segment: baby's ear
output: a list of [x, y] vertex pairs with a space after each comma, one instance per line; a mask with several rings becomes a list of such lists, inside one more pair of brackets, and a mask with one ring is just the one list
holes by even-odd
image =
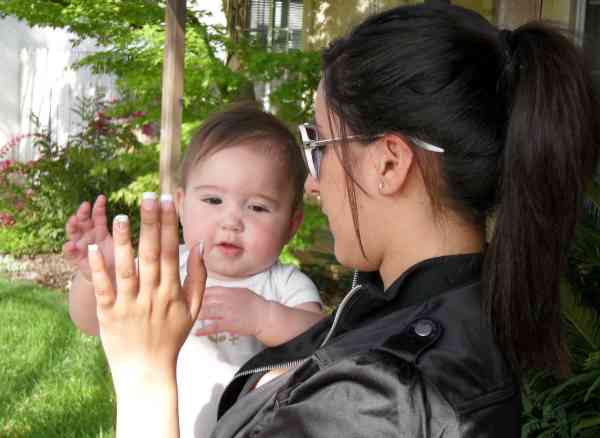
[[303, 208], [297, 208], [292, 215], [290, 222], [289, 234], [288, 235], [288, 241], [291, 240], [301, 225], [303, 221], [304, 217], [304, 213], [302, 209]]

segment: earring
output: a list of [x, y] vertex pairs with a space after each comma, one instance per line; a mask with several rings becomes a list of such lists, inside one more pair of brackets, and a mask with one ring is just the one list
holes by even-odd
[[384, 187], [384, 183], [382, 182], [380, 182], [378, 186], [379, 192], [382, 192]]

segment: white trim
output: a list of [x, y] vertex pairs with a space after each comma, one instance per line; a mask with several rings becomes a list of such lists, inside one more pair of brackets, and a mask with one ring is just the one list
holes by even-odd
[[582, 48], [583, 45], [583, 41], [585, 33], [585, 22], [586, 16], [587, 0], [576, 0], [574, 24], [575, 43]]

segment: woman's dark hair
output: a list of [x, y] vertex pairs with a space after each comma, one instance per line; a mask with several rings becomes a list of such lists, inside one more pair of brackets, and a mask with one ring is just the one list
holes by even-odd
[[204, 158], [225, 148], [239, 145], [250, 141], [253, 146], [261, 147], [267, 153], [272, 155], [274, 159], [274, 165], [281, 164], [285, 169], [290, 178], [294, 196], [292, 205], [296, 209], [301, 209], [303, 204], [304, 183], [307, 176], [307, 171], [296, 138], [285, 125], [274, 116], [262, 110], [255, 101], [232, 103], [220, 111], [212, 114], [205, 120], [195, 133], [192, 138], [180, 166], [179, 177], [179, 185], [185, 188], [188, 176], [195, 165]]
[[[560, 328], [559, 281], [582, 202], [583, 191], [596, 166], [600, 141], [600, 111], [589, 73], [579, 52], [567, 37], [541, 23], [526, 24], [513, 31], [500, 31], [476, 13], [456, 6], [425, 4], [392, 9], [371, 17], [355, 28], [347, 37], [336, 40], [323, 53], [324, 94], [329, 109], [338, 116], [342, 130], [372, 136], [385, 132], [395, 132], [416, 137], [445, 149], [445, 154], [433, 154], [416, 148], [415, 153], [433, 203], [459, 213], [466, 221], [483, 227], [487, 218], [494, 216], [494, 233], [484, 255], [483, 281], [483, 307], [492, 324], [496, 339], [517, 372], [530, 367], [553, 368], [563, 375], [569, 368]], [[338, 148], [345, 168], [348, 161], [346, 148]], [[347, 186], [349, 200], [355, 199], [354, 183]], [[354, 206], [353, 217], [358, 231], [358, 217]]]

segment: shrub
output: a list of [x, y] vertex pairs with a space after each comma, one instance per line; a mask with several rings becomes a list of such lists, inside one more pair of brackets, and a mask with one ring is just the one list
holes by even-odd
[[65, 225], [68, 217], [76, 211], [81, 202], [94, 199], [100, 194], [107, 194], [109, 198], [109, 219], [118, 213], [129, 214], [135, 229], [139, 221], [137, 194], [147, 190], [156, 190], [158, 186], [157, 173], [159, 153], [157, 144], [144, 145], [137, 139], [135, 131], [139, 114], [120, 116], [110, 113], [115, 102], [107, 102], [100, 94], [90, 98], [80, 99], [74, 111], [81, 117], [82, 122], [79, 132], [70, 138], [64, 148], [52, 140], [51, 132], [36, 123], [37, 131], [32, 137], [39, 156], [36, 160], [28, 163], [9, 162], [0, 169], [0, 210], [4, 219], [0, 228], [0, 251], [18, 255], [60, 250], [65, 239]]

